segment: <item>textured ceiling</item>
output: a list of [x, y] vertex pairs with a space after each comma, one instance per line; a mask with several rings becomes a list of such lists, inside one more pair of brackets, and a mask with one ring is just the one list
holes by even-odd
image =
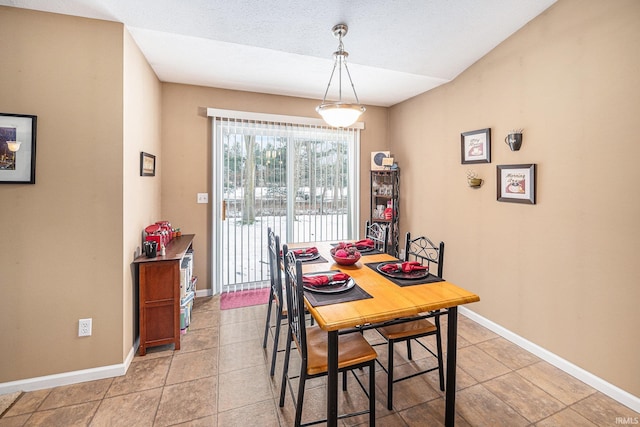
[[[346, 23], [350, 29], [343, 41], [349, 56], [349, 67], [360, 101], [366, 105], [390, 106], [451, 80], [532, 19], [553, 4], [553, 0], [222, 0], [0, 0], [3, 5], [108, 20], [124, 23], [161, 81], [200, 85], [319, 99], [323, 96], [333, 64], [332, 55], [338, 46], [330, 30], [337, 23]], [[352, 93], [343, 85], [344, 98], [349, 101]], [[333, 89], [329, 97], [336, 98]]]

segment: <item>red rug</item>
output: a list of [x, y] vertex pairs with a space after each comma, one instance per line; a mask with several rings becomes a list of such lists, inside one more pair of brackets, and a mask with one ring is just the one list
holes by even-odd
[[258, 305], [267, 303], [269, 298], [270, 288], [266, 288], [256, 289], [239, 291], [223, 293], [220, 298], [220, 308], [223, 310]]

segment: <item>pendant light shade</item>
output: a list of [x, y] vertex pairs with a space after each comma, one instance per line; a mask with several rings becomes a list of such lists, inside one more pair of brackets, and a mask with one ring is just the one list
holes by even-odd
[[350, 126], [356, 122], [360, 116], [366, 109], [365, 107], [357, 104], [339, 103], [323, 103], [316, 108], [317, 111], [329, 125], [336, 127], [346, 127]]
[[[336, 127], [347, 127], [353, 125], [358, 119], [362, 113], [366, 111], [366, 108], [360, 104], [347, 66], [346, 59], [349, 53], [344, 50], [342, 38], [348, 32], [348, 27], [344, 24], [338, 24], [332, 28], [333, 35], [339, 39], [338, 49], [334, 54], [334, 66], [323, 99], [322, 104], [315, 109], [329, 125]], [[349, 81], [357, 104], [342, 102], [342, 72], [343, 66]], [[336, 69], [338, 69], [338, 80], [339, 100], [335, 102], [327, 102], [326, 99]]]

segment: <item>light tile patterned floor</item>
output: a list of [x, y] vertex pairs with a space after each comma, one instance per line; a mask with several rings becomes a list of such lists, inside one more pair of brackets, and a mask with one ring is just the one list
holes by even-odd
[[[266, 309], [265, 305], [220, 311], [218, 297], [196, 299], [191, 329], [182, 339], [182, 350], [175, 352], [169, 347], [151, 348], [146, 356], [134, 358], [126, 376], [25, 393], [0, 417], [0, 426], [165, 426], [178, 425], [219, 427], [248, 426], [292, 426], [293, 410], [291, 398], [287, 395], [284, 409], [278, 407], [283, 352], [279, 354], [278, 368], [273, 379], [268, 376], [269, 351], [264, 351], [261, 345]], [[457, 404], [457, 426], [615, 426], [618, 417], [634, 420], [640, 415], [475, 323], [464, 316], [459, 316]], [[394, 411], [386, 410], [385, 372], [376, 370], [378, 426], [419, 426], [442, 425], [444, 417], [443, 393], [439, 390], [436, 372], [395, 384]], [[321, 417], [324, 412], [324, 379], [316, 379], [308, 383], [303, 421]], [[340, 392], [340, 407], [366, 407], [366, 398], [351, 380], [347, 393]], [[396, 365], [399, 371], [409, 371], [415, 367], [406, 362], [405, 346], [397, 346]], [[422, 366], [432, 363], [432, 358], [415, 346], [413, 363]], [[343, 426], [366, 425], [366, 416], [340, 421]], [[386, 363], [386, 346], [378, 346], [380, 361]], [[381, 342], [374, 331], [365, 334], [373, 342]], [[297, 366], [295, 351], [291, 369]], [[427, 338], [423, 341], [432, 347], [432, 342]]]

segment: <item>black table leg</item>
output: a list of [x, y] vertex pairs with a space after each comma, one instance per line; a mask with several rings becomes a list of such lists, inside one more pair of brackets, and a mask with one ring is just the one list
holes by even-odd
[[327, 427], [337, 427], [338, 407], [338, 401], [337, 397], [338, 389], [338, 331], [328, 331], [328, 353], [327, 392]]
[[445, 426], [449, 427], [453, 427], [455, 423], [455, 404], [456, 382], [457, 334], [457, 307], [450, 307], [448, 311], [447, 342], [447, 355], [446, 378], [445, 411]]

